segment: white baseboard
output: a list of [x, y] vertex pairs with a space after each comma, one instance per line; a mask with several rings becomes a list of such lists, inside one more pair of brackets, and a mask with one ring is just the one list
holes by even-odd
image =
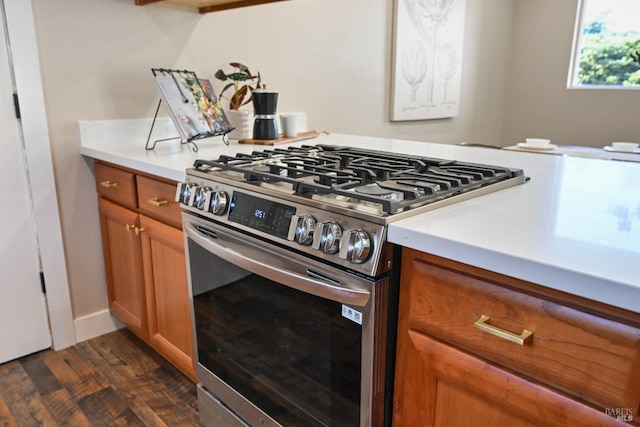
[[108, 309], [105, 309], [73, 320], [74, 322], [76, 343], [78, 343], [125, 327], [123, 324], [111, 315]]

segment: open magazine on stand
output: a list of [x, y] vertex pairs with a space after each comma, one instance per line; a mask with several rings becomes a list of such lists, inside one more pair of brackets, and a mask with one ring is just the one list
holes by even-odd
[[152, 69], [154, 76], [154, 82], [161, 97], [160, 103], [164, 102], [170, 116], [183, 141], [191, 142], [197, 139], [228, 134], [233, 129], [209, 80], [198, 78], [194, 72], [181, 70], [157, 69]]

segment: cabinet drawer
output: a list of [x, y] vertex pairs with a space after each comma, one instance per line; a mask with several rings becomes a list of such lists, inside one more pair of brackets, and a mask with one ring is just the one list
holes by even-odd
[[179, 203], [175, 202], [176, 188], [176, 184], [161, 181], [138, 175], [136, 178], [137, 182], [137, 190], [139, 211], [144, 213], [154, 218], [168, 223], [178, 228], [181, 228], [181, 211]]
[[[628, 408], [637, 416], [640, 399], [640, 333], [639, 329], [508, 288], [497, 282], [485, 280], [439, 266], [413, 256], [403, 259], [403, 284], [410, 287], [402, 309], [409, 310], [409, 328], [426, 333], [501, 366], [553, 387], [602, 408]], [[486, 324], [519, 335], [526, 329], [533, 332], [531, 339], [522, 346], [480, 329], [474, 325], [482, 316], [490, 317]]]
[[136, 208], [136, 199], [135, 178], [133, 173], [98, 162], [94, 162], [94, 168], [97, 194], [105, 198], [131, 208]]

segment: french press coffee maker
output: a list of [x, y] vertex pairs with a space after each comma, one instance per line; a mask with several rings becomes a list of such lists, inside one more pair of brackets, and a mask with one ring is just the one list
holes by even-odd
[[278, 123], [276, 116], [277, 101], [279, 92], [262, 90], [258, 89], [253, 91], [252, 98], [254, 109], [255, 118], [253, 132], [253, 139], [258, 140], [271, 140], [278, 139], [279, 135]]

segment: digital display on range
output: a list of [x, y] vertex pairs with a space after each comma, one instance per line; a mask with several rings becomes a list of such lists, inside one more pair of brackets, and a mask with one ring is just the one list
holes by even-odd
[[296, 208], [242, 193], [234, 192], [229, 208], [228, 220], [234, 222], [244, 225], [256, 230], [261, 231], [274, 236], [286, 239], [288, 232], [292, 216], [296, 213]]

